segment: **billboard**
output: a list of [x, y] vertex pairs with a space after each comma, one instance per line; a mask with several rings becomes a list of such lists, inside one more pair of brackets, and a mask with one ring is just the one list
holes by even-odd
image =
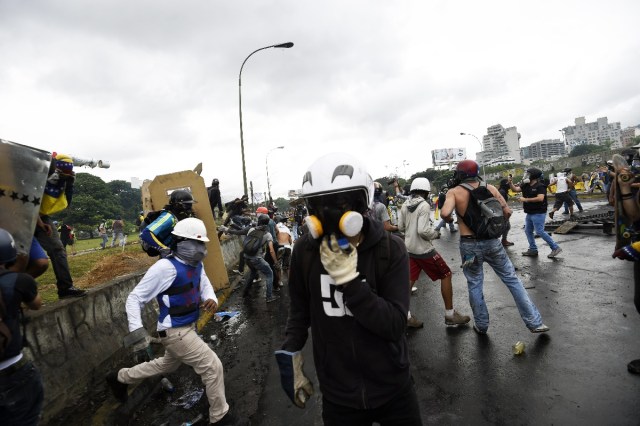
[[445, 149], [437, 149], [431, 151], [432, 157], [432, 161], [434, 166], [447, 165], [452, 163], [456, 163], [466, 159], [466, 148], [447, 148]]

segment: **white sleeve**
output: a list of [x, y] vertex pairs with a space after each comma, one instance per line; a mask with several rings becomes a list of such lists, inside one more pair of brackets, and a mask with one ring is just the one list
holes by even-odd
[[169, 260], [165, 259], [161, 259], [149, 268], [145, 275], [128, 296], [125, 306], [129, 325], [129, 331], [131, 332], [143, 326], [141, 315], [142, 309], [146, 303], [152, 300], [158, 295], [170, 287], [174, 280], [177, 274], [176, 270]]

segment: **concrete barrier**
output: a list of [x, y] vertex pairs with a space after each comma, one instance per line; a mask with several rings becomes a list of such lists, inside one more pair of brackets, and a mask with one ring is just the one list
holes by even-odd
[[[122, 337], [129, 332], [125, 308], [126, 297], [140, 280], [146, 271], [123, 276], [90, 290], [88, 296], [80, 299], [67, 299], [45, 307], [39, 311], [27, 312], [26, 334], [28, 346], [25, 350], [26, 356], [32, 360], [42, 374], [45, 392], [45, 398], [42, 423], [45, 424], [68, 407], [75, 406], [75, 402], [85, 397], [99, 381], [103, 387], [105, 372], [131, 359], [130, 353], [122, 348]], [[238, 261], [241, 245], [239, 236], [224, 240], [221, 245], [226, 268], [231, 269]], [[157, 303], [148, 303], [143, 312], [143, 319], [145, 326], [150, 332], [154, 331], [157, 320]]]

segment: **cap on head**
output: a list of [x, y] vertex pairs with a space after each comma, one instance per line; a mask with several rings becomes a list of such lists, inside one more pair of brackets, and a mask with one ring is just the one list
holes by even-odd
[[307, 170], [303, 177], [301, 196], [308, 202], [310, 198], [343, 193], [350, 193], [354, 198], [355, 203], [354, 210], [364, 213], [373, 203], [374, 193], [374, 184], [373, 180], [362, 163], [352, 155], [344, 153], [331, 153], [318, 158]]
[[10, 233], [4, 229], [0, 227], [0, 264], [5, 264], [10, 263], [15, 261], [17, 256], [17, 252], [14, 239]]
[[261, 214], [258, 216], [258, 220], [257, 222], [258, 226], [266, 225], [269, 224], [270, 219], [268, 215], [266, 214]]
[[65, 174], [70, 174], [73, 169], [73, 159], [69, 155], [63, 154], [55, 154], [55, 164], [56, 168]]
[[563, 172], [565, 173], [569, 173], [573, 170], [571, 168], [567, 167], [563, 169]]
[[192, 194], [185, 190], [176, 190], [171, 193], [170, 198], [169, 204], [173, 205], [180, 204], [192, 204], [196, 202], [193, 198]]
[[542, 170], [541, 170], [537, 168], [530, 168], [525, 171], [529, 174], [529, 178], [532, 179], [539, 179], [543, 174]]
[[172, 234], [178, 237], [205, 242], [209, 241], [207, 234], [206, 228], [202, 220], [195, 218], [186, 218], [179, 221], [176, 225], [172, 231]]
[[260, 215], [261, 214], [268, 214], [269, 212], [269, 211], [266, 206], [261, 206], [257, 208], [256, 213], [256, 214]]
[[216, 178], [215, 177], [212, 181], [212, 186], [218, 186], [219, 184], [219, 180]]
[[455, 171], [455, 175], [459, 180], [463, 181], [467, 179], [477, 177], [479, 172], [479, 167], [478, 163], [472, 160], [467, 159], [462, 161], [457, 164]]
[[430, 183], [428, 179], [423, 177], [418, 177], [413, 180], [411, 184], [410, 191], [412, 193], [418, 191], [426, 192], [430, 192], [431, 188]]

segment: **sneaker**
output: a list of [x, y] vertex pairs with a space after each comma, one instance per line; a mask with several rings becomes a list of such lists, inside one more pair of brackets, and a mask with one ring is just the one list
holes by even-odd
[[555, 249], [546, 257], [550, 258], [554, 258], [559, 254], [562, 252], [562, 248], [559, 247]]
[[455, 309], [453, 315], [449, 316], [445, 315], [445, 324], [448, 325], [459, 325], [466, 324], [470, 321], [470, 317], [466, 315], [462, 315], [458, 313]]
[[512, 246], [515, 244], [512, 242], [510, 242], [506, 240], [502, 240], [502, 245], [505, 247]]
[[455, 229], [450, 229], [450, 233], [456, 233], [457, 231], [457, 229], [453, 228]]
[[636, 359], [638, 360], [634, 360], [628, 363], [627, 367], [629, 372], [633, 374], [640, 374], [640, 359]]
[[59, 299], [61, 299], [71, 297], [83, 297], [87, 295], [87, 291], [72, 286], [70, 288], [58, 291], [58, 295]]
[[256, 277], [253, 281], [253, 283], [258, 283], [262, 280], [261, 279], [259, 276], [257, 279]]
[[543, 324], [533, 329], [528, 329], [533, 333], [542, 333], [547, 332], [551, 329], [549, 327]]
[[548, 214], [551, 219], [553, 220], [554, 216], [554, 212], [552, 211], [550, 212], [548, 213], [550, 214]]
[[528, 251], [522, 252], [522, 254], [523, 256], [536, 257], [538, 256], [538, 251], [534, 251], [529, 249]]
[[473, 328], [476, 333], [480, 335], [485, 335], [487, 334], [487, 330], [483, 330], [479, 329], [477, 325], [474, 322]]
[[[221, 419], [216, 422], [210, 423], [210, 425], [221, 426], [228, 426], [241, 424], [234, 414], [230, 411], [232, 410], [230, 408], [229, 410]], [[192, 423], [187, 423], [190, 424]]]
[[284, 287], [284, 284], [281, 280], [278, 285], [280, 287]]
[[280, 296], [276, 295], [272, 295], [271, 297], [267, 297], [266, 300], [267, 304], [268, 303], [272, 302], [280, 298]]
[[423, 326], [423, 322], [418, 320], [413, 316], [407, 319], [407, 328], [422, 328]]
[[244, 274], [241, 272], [237, 269], [233, 269], [232, 272], [238, 275], [242, 276]]
[[118, 401], [123, 403], [127, 401], [128, 397], [128, 391], [127, 393], [128, 385], [118, 381], [117, 376], [118, 373], [114, 371], [107, 374], [106, 381], [110, 388], [114, 396]]

